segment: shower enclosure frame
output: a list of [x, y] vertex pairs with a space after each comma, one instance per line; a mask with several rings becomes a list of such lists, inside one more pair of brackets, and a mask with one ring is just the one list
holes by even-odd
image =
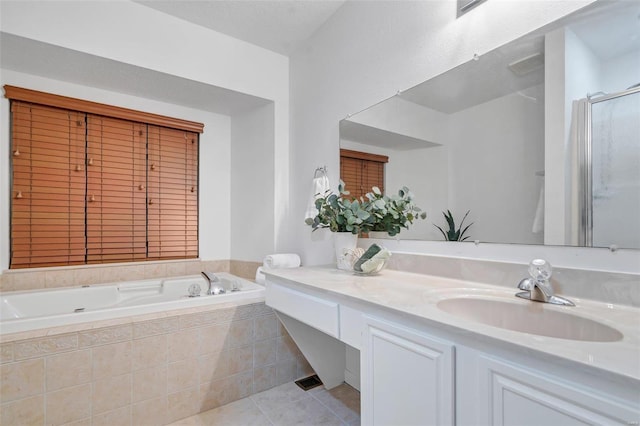
[[593, 247], [593, 184], [592, 180], [593, 176], [592, 140], [592, 105], [630, 95], [640, 92], [640, 86], [636, 85], [626, 90], [612, 94], [603, 94], [595, 99], [592, 95], [587, 95], [585, 112], [585, 123], [582, 130], [581, 145], [583, 151], [581, 157], [580, 167], [581, 169], [582, 183], [584, 190], [581, 199], [581, 223], [580, 246]]

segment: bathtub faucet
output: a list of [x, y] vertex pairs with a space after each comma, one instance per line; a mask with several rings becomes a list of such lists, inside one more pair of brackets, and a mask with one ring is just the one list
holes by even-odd
[[202, 276], [207, 280], [208, 286], [207, 295], [214, 295], [221, 294], [225, 293], [225, 289], [219, 284], [220, 280], [214, 273], [210, 272], [201, 272]]

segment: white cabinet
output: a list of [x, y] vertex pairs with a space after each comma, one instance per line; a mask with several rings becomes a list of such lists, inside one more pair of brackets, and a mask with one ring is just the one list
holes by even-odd
[[364, 315], [365, 330], [361, 356], [362, 365], [361, 376], [361, 387], [362, 425], [452, 425], [454, 421], [454, 346], [449, 343], [412, 329]]
[[[465, 375], [457, 380], [459, 389], [457, 400], [459, 417], [458, 424], [463, 425], [533, 426], [542, 425], [624, 425], [638, 424], [640, 418], [639, 405], [638, 401], [625, 400], [613, 395], [614, 388], [609, 389], [605, 381], [598, 384], [577, 383], [553, 373], [554, 369], [547, 371], [534, 370], [527, 367], [513, 364], [514, 358], [508, 361], [486, 354], [473, 351], [472, 357], [462, 356], [457, 362], [469, 363], [458, 371]], [[631, 392], [628, 397], [634, 398]], [[471, 373], [466, 375], [465, 370]]]

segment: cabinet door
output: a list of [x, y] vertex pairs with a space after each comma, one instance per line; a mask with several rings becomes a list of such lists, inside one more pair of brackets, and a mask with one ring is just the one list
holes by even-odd
[[362, 358], [362, 425], [451, 425], [454, 421], [454, 377], [453, 364], [454, 346], [448, 342], [437, 339], [412, 329], [365, 316], [365, 329], [364, 340], [361, 354]]
[[480, 422], [485, 424], [509, 426], [544, 425], [624, 425], [637, 424], [640, 419], [639, 407], [627, 401], [620, 401], [606, 394], [606, 389], [589, 389], [580, 385], [564, 381], [526, 369], [516, 367], [508, 363], [486, 356], [480, 356], [478, 365], [480, 370], [480, 380], [476, 395], [484, 400], [481, 404], [485, 412]]

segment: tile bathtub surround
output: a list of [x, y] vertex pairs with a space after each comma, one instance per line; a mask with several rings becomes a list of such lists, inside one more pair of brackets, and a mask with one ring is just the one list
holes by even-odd
[[293, 383], [287, 383], [277, 387], [173, 423], [169, 426], [260, 425], [268, 426], [315, 425], [346, 425], [353, 426], [360, 425], [360, 393], [345, 383], [328, 391], [321, 387], [306, 392], [302, 390]]
[[[110, 264], [92, 265], [85, 265], [73, 267], [40, 268], [30, 269], [8, 270], [0, 274], [0, 291], [13, 291], [47, 289], [128, 281], [199, 274], [201, 271], [230, 272], [232, 262], [239, 261], [221, 260], [183, 260], [179, 261], [168, 261]], [[251, 267], [246, 265], [254, 262], [240, 262], [239, 272], [246, 273]], [[237, 275], [241, 277], [253, 280], [255, 276], [255, 267], [251, 276]]]
[[[389, 269], [477, 282], [513, 288], [515, 293], [521, 279], [528, 277], [528, 264], [524, 264], [434, 256], [404, 253], [393, 253], [387, 265]], [[554, 267], [551, 282], [555, 292], [562, 295], [599, 301], [609, 303], [640, 307], [640, 275]]]
[[75, 422], [127, 425], [145, 424], [154, 425], [167, 424], [257, 393], [311, 374], [312, 370], [271, 309], [263, 303], [248, 304], [119, 325], [31, 339], [10, 341], [1, 344], [0, 387], [0, 424], [58, 425]]

